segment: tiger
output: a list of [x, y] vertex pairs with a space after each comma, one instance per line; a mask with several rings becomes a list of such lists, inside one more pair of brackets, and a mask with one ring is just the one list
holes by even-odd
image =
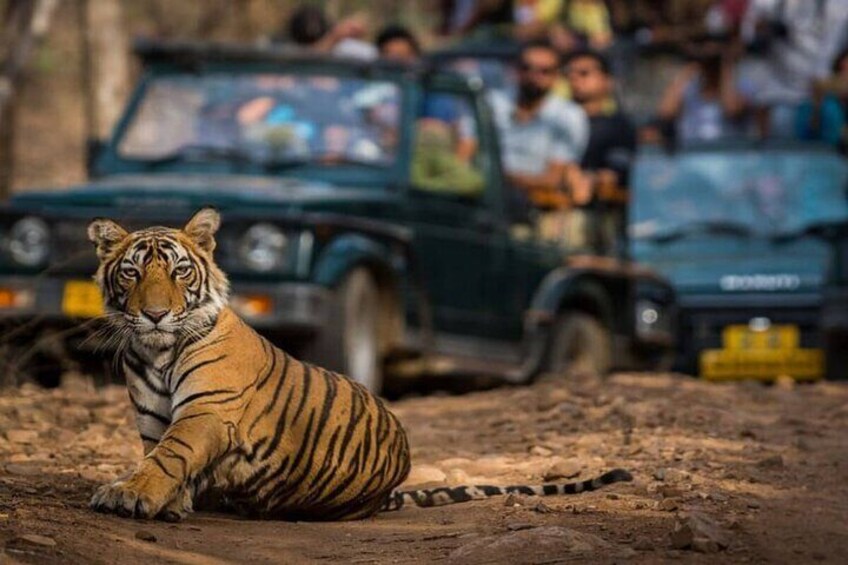
[[87, 232], [99, 262], [94, 278], [101, 291], [105, 308], [104, 327], [115, 344], [115, 367], [125, 380], [143, 447], [143, 458], [130, 473], [98, 488], [89, 503], [92, 510], [126, 517], [179, 521], [211, 499], [224, 508], [250, 516], [296, 520], [353, 520], [411, 505], [426, 507], [477, 499], [513, 492], [538, 495], [573, 494], [633, 478], [620, 468], [590, 480], [566, 485], [514, 486], [468, 486], [403, 492], [396, 488], [407, 479], [411, 466], [409, 442], [400, 420], [375, 396], [348, 377], [296, 359], [253, 330], [228, 305], [229, 281], [213, 258], [221, 215], [212, 207], [198, 210], [181, 229], [157, 226], [129, 232], [112, 220], [100, 218], [90, 222]]

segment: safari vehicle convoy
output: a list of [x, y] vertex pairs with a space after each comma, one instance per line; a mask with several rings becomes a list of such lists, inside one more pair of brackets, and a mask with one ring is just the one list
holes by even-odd
[[[73, 352], [95, 347], [85, 331], [105, 312], [92, 278], [97, 262], [84, 228], [93, 217], [110, 217], [130, 229], [156, 224], [180, 227], [201, 205], [214, 205], [224, 217], [215, 258], [232, 282], [231, 304], [238, 314], [276, 343], [306, 359], [349, 375], [373, 391], [381, 391], [385, 377], [398, 375], [487, 373], [516, 382], [528, 381], [544, 370], [579, 365], [595, 370], [651, 368], [666, 358], [673, 344], [674, 293], [666, 281], [649, 270], [610, 258], [572, 255], [535, 237], [528, 216], [514, 205], [501, 171], [497, 134], [478, 82], [433, 69], [294, 56], [280, 49], [194, 44], [138, 43], [145, 71], [111, 139], [91, 152], [89, 183], [68, 190], [19, 193], [2, 210], [3, 247], [0, 262], [0, 313], [17, 327], [10, 334], [33, 355], [52, 355], [58, 348]], [[474, 139], [473, 155], [460, 160], [452, 150], [452, 127], [426, 111], [436, 101], [449, 101]], [[53, 332], [52, 346], [32, 351], [45, 332]]]
[[646, 149], [636, 161], [631, 212], [631, 251], [634, 259], [646, 263], [667, 276], [675, 286], [680, 312], [678, 369], [713, 380], [748, 378], [768, 380], [784, 375], [803, 380], [845, 377], [845, 332], [844, 265], [840, 267], [840, 249], [844, 249], [844, 226], [848, 224], [848, 162], [831, 148], [807, 144], [743, 144], [682, 148], [670, 153]]
[[[736, 140], [674, 148], [644, 147], [636, 159], [631, 185], [629, 257], [669, 278], [678, 300], [675, 370], [713, 380], [748, 379], [771, 380], [784, 375], [800, 380], [848, 378], [848, 223], [848, 163], [833, 147], [807, 142], [770, 141], [766, 143]], [[519, 48], [514, 42], [485, 40], [467, 41], [432, 54], [431, 61], [485, 84], [489, 92], [511, 94], [517, 81], [511, 65]], [[619, 91], [619, 102], [647, 123], [653, 118], [656, 85], [643, 79], [654, 71], [648, 62], [638, 59], [616, 65], [625, 71], [627, 86]]]

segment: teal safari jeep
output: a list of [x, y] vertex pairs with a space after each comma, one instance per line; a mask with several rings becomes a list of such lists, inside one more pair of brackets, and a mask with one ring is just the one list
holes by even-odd
[[215, 258], [231, 278], [233, 308], [258, 330], [307, 359], [345, 373], [378, 392], [386, 375], [490, 373], [518, 383], [545, 371], [585, 363], [592, 369], [652, 367], [672, 346], [674, 295], [668, 283], [648, 270], [606, 258], [568, 256], [557, 247], [537, 240], [525, 217], [512, 202], [500, 168], [498, 137], [479, 84], [439, 69], [316, 58], [279, 49], [215, 45], [143, 43], [136, 46], [145, 70], [111, 139], [92, 149], [89, 183], [63, 190], [29, 191], [16, 195], [0, 211], [0, 314], [16, 327], [9, 332], [37, 344], [36, 331], [51, 330], [72, 353], [84, 349], [84, 322], [103, 313], [91, 280], [96, 260], [84, 228], [93, 217], [113, 217], [130, 228], [155, 224], [179, 226], [201, 205], [214, 205], [223, 215]]
[[[672, 153], [646, 149], [636, 160], [630, 224], [632, 256], [665, 274], [675, 286], [680, 313], [678, 369], [714, 380], [745, 378], [768, 380], [784, 375], [804, 380], [818, 379], [838, 369], [826, 360], [823, 322], [832, 325], [844, 324], [823, 308], [834, 249], [826, 232], [848, 221], [848, 162], [832, 149], [815, 145], [775, 143], [768, 144], [738, 143], [686, 148]], [[835, 290], [830, 301], [841, 302]]]

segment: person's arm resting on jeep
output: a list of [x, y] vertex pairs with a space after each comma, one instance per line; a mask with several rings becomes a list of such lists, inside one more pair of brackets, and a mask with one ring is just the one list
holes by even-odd
[[[575, 202], [580, 203], [587, 195], [574, 192], [574, 181], [579, 175], [580, 169], [577, 163], [585, 147], [580, 147], [580, 139], [574, 139], [579, 124], [574, 124], [573, 133], [558, 125], [551, 126], [555, 128], [553, 138], [548, 150], [548, 158], [545, 170], [540, 173], [534, 174], [515, 172], [510, 173], [506, 176], [514, 186], [527, 193], [532, 202], [538, 206], [564, 208], [572, 206]], [[572, 188], [566, 192], [566, 187]]]
[[565, 180], [569, 167], [574, 167], [573, 163], [558, 161], [549, 161], [546, 170], [538, 174], [512, 173], [507, 175], [510, 182], [516, 187], [526, 193], [535, 204], [541, 204], [552, 201], [558, 201], [568, 204], [568, 198], [563, 190]]

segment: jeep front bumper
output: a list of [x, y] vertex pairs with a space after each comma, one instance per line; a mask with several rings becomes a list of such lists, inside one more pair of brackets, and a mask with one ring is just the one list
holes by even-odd
[[[232, 284], [231, 305], [236, 312], [257, 329], [290, 333], [316, 333], [328, 323], [331, 291], [322, 286], [306, 283], [237, 283]], [[99, 296], [87, 280], [34, 276], [30, 277], [0, 277], [0, 320], [10, 321], [15, 320], [25, 321], [36, 320], [45, 323], [84, 319], [96, 316], [103, 306], [98, 304]], [[69, 291], [73, 287], [75, 291], [74, 300], [70, 300]]]

